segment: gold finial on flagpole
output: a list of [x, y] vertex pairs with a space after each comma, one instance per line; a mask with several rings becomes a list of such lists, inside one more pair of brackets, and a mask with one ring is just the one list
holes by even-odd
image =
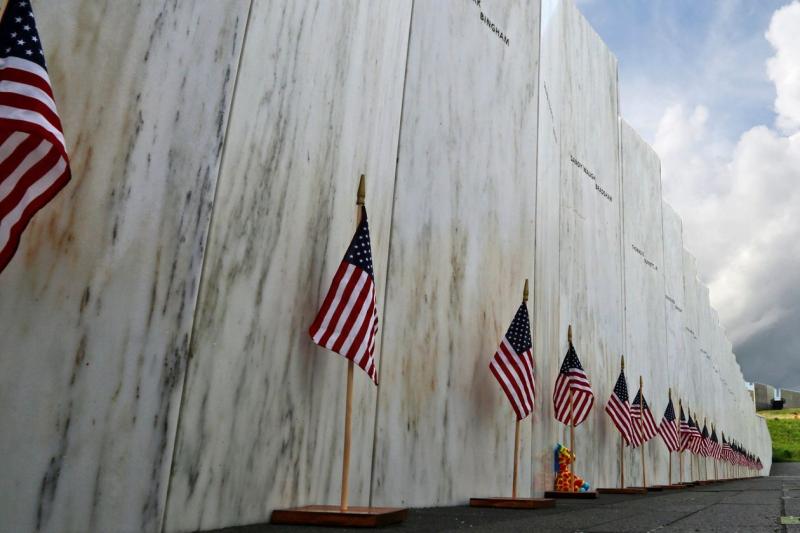
[[621, 369], [624, 370], [625, 366], [624, 355], [625, 354], [621, 355]]
[[572, 332], [572, 328], [571, 324], [569, 325], [568, 326], [568, 331], [567, 333], [569, 346], [572, 347], [573, 345]]
[[365, 203], [365, 175], [361, 174], [358, 187], [357, 194], [357, 200], [356, 204], [362, 207]]
[[527, 302], [528, 301], [529, 293], [529, 283], [527, 278], [526, 278], [524, 283], [523, 296], [523, 302]]
[[671, 389], [672, 391], [671, 386], [668, 390], [668, 397], [671, 402]]

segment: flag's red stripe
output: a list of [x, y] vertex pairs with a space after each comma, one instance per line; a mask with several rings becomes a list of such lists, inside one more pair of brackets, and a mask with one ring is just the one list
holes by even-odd
[[69, 160], [65, 147], [62, 140], [40, 125], [36, 123], [24, 120], [13, 119], [0, 116], [0, 129], [11, 129], [17, 131], [29, 133], [49, 141], [61, 151], [61, 154], [68, 163]]
[[[342, 261], [336, 272], [334, 278], [323, 303], [316, 317], [309, 330], [312, 340], [320, 332], [325, 319], [329, 312], [343, 278], [348, 269], [348, 264]], [[330, 325], [331, 321], [328, 321], [328, 328]]]
[[510, 371], [506, 364], [502, 359], [500, 355], [500, 351], [503, 348], [502, 343], [494, 357], [494, 362], [498, 369], [502, 371], [507, 378], [509, 383], [516, 394], [517, 399], [521, 402], [521, 410], [525, 411], [524, 400], [524, 394], [520, 386], [520, 385]]
[[[356, 335], [354, 342], [351, 346], [352, 355], [352, 359], [358, 363], [365, 370], [372, 358], [372, 352], [371, 345], [374, 328], [373, 321], [374, 311], [373, 302], [371, 301], [365, 304], [371, 307], [367, 310], [367, 314]], [[352, 346], [356, 346], [355, 351], [352, 351]], [[367, 283], [372, 284], [371, 280]]]
[[516, 354], [509, 350], [510, 345], [504, 339], [497, 351], [502, 352], [511, 367], [510, 369], [500, 358], [496, 356], [498, 362], [508, 376], [520, 394], [519, 398], [523, 402], [524, 410], [528, 411], [532, 407], [531, 394], [523, 369], [519, 365], [516, 360]]
[[21, 235], [34, 215], [45, 205], [69, 182], [71, 175], [69, 167], [67, 165], [65, 172], [54, 182], [52, 186], [28, 205], [23, 212], [21, 218], [11, 229], [8, 242], [0, 251], [0, 272], [5, 268], [12, 258], [18, 247]]
[[41, 159], [30, 168], [21, 178], [12, 190], [9, 195], [0, 201], [0, 220], [7, 216], [21, 201], [29, 187], [39, 180], [62, 159], [58, 150], [53, 148]]
[[28, 136], [25, 140], [16, 147], [12, 152], [0, 165], [0, 185], [5, 181], [22, 162], [25, 158], [41, 144], [42, 140], [32, 136]]
[[[334, 344], [329, 348], [339, 353], [350, 334], [351, 330], [354, 326], [359, 314], [362, 310], [370, 292], [371, 284], [366, 273], [362, 273], [357, 270], [360, 279], [357, 281], [363, 281], [363, 285], [357, 295], [353, 294], [349, 295], [348, 304], [353, 300], [353, 296], [355, 296], [355, 300], [350, 308], [349, 313]], [[369, 321], [365, 314], [363, 327]]]
[[55, 100], [51, 87], [47, 80], [33, 73], [24, 70], [8, 67], [0, 69], [0, 79], [2, 79], [17, 82], [33, 86], [45, 92], [51, 99]]
[[511, 392], [508, 388], [506, 384], [499, 374], [494, 365], [490, 364], [490, 370], [504, 391], [512, 406], [513, 411], [514, 410], [518, 420], [525, 418], [517, 402], [514, 398]]
[[338, 303], [334, 302], [335, 307], [332, 316], [324, 333], [318, 344], [325, 347], [329, 348], [328, 342], [332, 335], [339, 330], [338, 326], [343, 313], [349, 301], [354, 289], [360, 278], [360, 269], [355, 268], [347, 281]]
[[63, 131], [60, 119], [56, 113], [48, 106], [39, 100], [33, 97], [11, 92], [0, 92], [0, 105], [5, 105], [12, 107], [29, 110], [38, 113], [59, 130]]

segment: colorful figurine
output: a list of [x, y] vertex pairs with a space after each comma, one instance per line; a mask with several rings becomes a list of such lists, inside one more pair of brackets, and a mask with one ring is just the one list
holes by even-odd
[[570, 466], [575, 460], [575, 454], [561, 444], [557, 444], [554, 450], [554, 469], [556, 474], [555, 481], [555, 490], [567, 492], [588, 492], [590, 488], [590, 484], [578, 476], [573, 474], [573, 489], [570, 490], [571, 469]]

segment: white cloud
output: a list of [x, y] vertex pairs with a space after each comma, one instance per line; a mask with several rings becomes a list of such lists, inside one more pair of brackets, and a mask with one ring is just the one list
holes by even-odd
[[786, 132], [797, 131], [800, 127], [800, 2], [794, 2], [775, 12], [766, 37], [778, 53], [768, 61], [768, 75], [775, 85], [777, 93], [775, 107], [778, 114], [777, 125]]
[[704, 105], [671, 104], [662, 115], [655, 134], [654, 147], [661, 157], [665, 197], [683, 217], [685, 245], [697, 256], [700, 273], [710, 287], [712, 300], [734, 343], [740, 343], [766, 330], [793, 322], [800, 311], [797, 295], [800, 282], [800, 144], [800, 0], [774, 12], [767, 36], [776, 53], [768, 62], [768, 73], [776, 88], [777, 130], [764, 126], [751, 127], [733, 146], [717, 135], [712, 127], [714, 118]]

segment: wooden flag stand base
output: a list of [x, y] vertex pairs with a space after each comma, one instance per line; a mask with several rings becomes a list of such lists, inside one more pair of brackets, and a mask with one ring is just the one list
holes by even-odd
[[544, 493], [545, 498], [568, 499], [597, 499], [597, 492], [593, 491], [584, 492], [556, 491], [548, 491]]
[[521, 498], [490, 497], [486, 498], [471, 498], [469, 504], [472, 507], [483, 507], [513, 509], [536, 509], [551, 508], [555, 507], [556, 499], [548, 498]]
[[307, 506], [287, 509], [275, 510], [271, 513], [271, 524], [298, 525], [335, 526], [346, 527], [377, 527], [404, 522], [407, 517], [407, 508], [357, 507], [349, 507], [344, 511], [337, 505], [309, 505]]
[[624, 488], [600, 488], [596, 491], [601, 494], [619, 494], [636, 495], [647, 494], [648, 490], [638, 487], [628, 487]]
[[[271, 524], [331, 526], [350, 527], [376, 527], [399, 523], [407, 520], [407, 508], [371, 507], [352, 507], [348, 506], [349, 486], [349, 473], [351, 438], [352, 400], [354, 365], [353, 360], [348, 360], [345, 417], [343, 461], [342, 466], [341, 505], [309, 505], [301, 507], [273, 510], [271, 517]], [[357, 194], [357, 204], [356, 227], [361, 223], [362, 208], [365, 200], [365, 176], [361, 174]]]
[[[517, 497], [517, 482], [519, 466], [520, 432], [520, 420], [517, 418], [515, 426], [512, 494], [511, 498], [501, 497], [471, 498], [469, 504], [472, 507], [482, 507], [512, 509], [536, 509], [551, 508], [555, 507], [555, 500], [548, 498], [521, 498]], [[523, 294], [523, 304], [528, 301], [529, 288], [527, 278], [524, 283]]]

